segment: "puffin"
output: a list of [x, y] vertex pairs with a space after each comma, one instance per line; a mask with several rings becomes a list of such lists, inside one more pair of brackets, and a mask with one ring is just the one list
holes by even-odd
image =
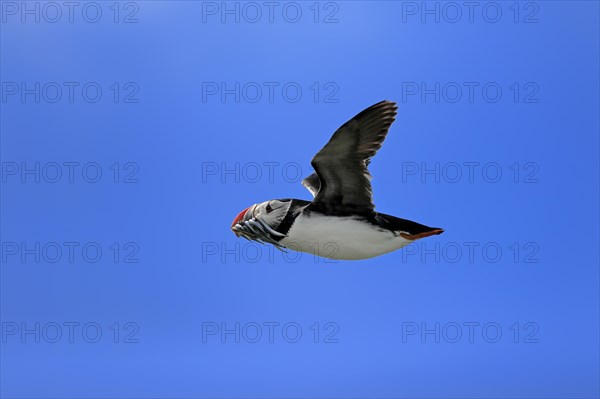
[[315, 172], [301, 181], [313, 197], [311, 201], [287, 198], [270, 200], [253, 205], [243, 210], [234, 218], [231, 229], [236, 236], [265, 244], [270, 244], [283, 251], [292, 250], [338, 260], [359, 260], [373, 258], [402, 248], [418, 240], [445, 232], [442, 228], [428, 226], [409, 220], [381, 213], [375, 211], [368, 167], [371, 159], [381, 147], [390, 127], [395, 120], [398, 108], [395, 102], [385, 100], [368, 107], [337, 129], [327, 144], [313, 157], [311, 164]]

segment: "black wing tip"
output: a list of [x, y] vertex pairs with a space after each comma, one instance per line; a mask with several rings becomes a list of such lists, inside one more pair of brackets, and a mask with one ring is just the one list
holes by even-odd
[[392, 117], [396, 117], [398, 107], [396, 103], [392, 101], [386, 100], [384, 100], [377, 103], [366, 109], [365, 110], [365, 111], [369, 111], [376, 110], [380, 113], [383, 114], [390, 113], [388, 114]]
[[391, 122], [394, 122], [397, 112], [398, 107], [396, 103], [388, 100], [384, 100], [370, 106], [359, 113], [347, 123], [351, 122], [353, 120], [362, 119], [363, 117], [368, 118], [378, 117], [386, 117], [390, 118]]
[[375, 104], [371, 107], [369, 108], [376, 107], [384, 107], [396, 110], [398, 109], [397, 103], [386, 99], [387, 100], [383, 100]]

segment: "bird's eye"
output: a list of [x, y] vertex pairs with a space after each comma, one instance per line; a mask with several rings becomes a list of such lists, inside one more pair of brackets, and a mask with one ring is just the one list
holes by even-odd
[[270, 213], [272, 210], [272, 208], [270, 204], [268, 204], [267, 203], [266, 208], [267, 213]]

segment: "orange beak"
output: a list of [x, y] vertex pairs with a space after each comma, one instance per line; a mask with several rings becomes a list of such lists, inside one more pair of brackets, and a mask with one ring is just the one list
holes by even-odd
[[246, 213], [251, 207], [248, 207], [240, 212], [235, 218], [232, 223], [231, 227], [233, 230], [233, 227], [241, 221], [242, 221]]

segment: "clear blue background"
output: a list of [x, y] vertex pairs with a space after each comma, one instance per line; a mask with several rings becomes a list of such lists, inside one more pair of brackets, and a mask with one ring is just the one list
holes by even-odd
[[[9, 335], [1, 345], [1, 397], [546, 397], [599, 397], [599, 213], [599, 11], [598, 2], [537, 1], [536, 23], [523, 23], [526, 3], [520, 3], [519, 23], [513, 23], [512, 2], [499, 3], [504, 13], [499, 23], [488, 23], [476, 12], [473, 24], [464, 15], [457, 24], [410, 16], [402, 22], [402, 3], [354, 1], [337, 3], [336, 23], [314, 23], [310, 3], [302, 3], [303, 17], [298, 23], [288, 23], [276, 12], [274, 22], [240, 23], [209, 15], [204, 23], [201, 1], [139, 1], [136, 24], [113, 23], [109, 2], [104, 4], [101, 22], [87, 24], [78, 13], [73, 23], [23, 22], [11, 15], [1, 25], [1, 81], [6, 82], [98, 82], [105, 90], [101, 101], [21, 102], [17, 96], [1, 102], [1, 162], [98, 162], [105, 169], [101, 182], [22, 183], [12, 176], [1, 185], [1, 236], [2, 242], [61, 242], [138, 243], [138, 263], [114, 263], [108, 251], [98, 263], [21, 261], [14, 255], [1, 263], [1, 318], [3, 323], [97, 322], [103, 329], [103, 338], [93, 345], [80, 338], [52, 343]], [[397, 252], [366, 261], [328, 263], [307, 255], [294, 262], [264, 250], [256, 263], [247, 256], [206, 255], [207, 245], [248, 248], [228, 230], [232, 219], [243, 208], [270, 198], [310, 198], [302, 185], [284, 180], [278, 168], [273, 181], [202, 175], [203, 162], [234, 163], [295, 162], [310, 174], [310, 159], [338, 126], [365, 107], [383, 99], [399, 101], [398, 119], [371, 167], [377, 210], [447, 229], [444, 234], [423, 242], [429, 249], [457, 242], [498, 243], [504, 253], [496, 264], [477, 253], [473, 262], [464, 253], [458, 262]], [[451, 102], [411, 97], [402, 103], [403, 82], [498, 82], [504, 95], [496, 104], [482, 100]], [[296, 82], [304, 89], [302, 98], [293, 104], [280, 95], [253, 103], [214, 96], [202, 101], [202, 82]], [[299, 323], [304, 331], [301, 341], [291, 344], [277, 334], [272, 344], [264, 337], [257, 343], [202, 336], [202, 323], [270, 322]], [[409, 177], [402, 182], [402, 163], [497, 162], [502, 168], [502, 180], [492, 184], [477, 176], [474, 181]], [[464, 337], [456, 343], [415, 335], [402, 340], [402, 323], [436, 323], [499, 323], [504, 334], [497, 344], [484, 341], [480, 332], [471, 343]], [[112, 183], [108, 164], [134, 162], [139, 166], [136, 184]], [[114, 82], [138, 84], [137, 103], [114, 103], [107, 88]], [[138, 343], [113, 343], [109, 324], [136, 322]], [[514, 183], [509, 167], [516, 162], [537, 164], [537, 183]], [[313, 343], [311, 324], [335, 322], [337, 343]], [[513, 102], [510, 84], [535, 82], [537, 103]], [[510, 326], [517, 322], [536, 324], [535, 343], [514, 342]], [[314, 101], [309, 85], [335, 83], [337, 102]], [[537, 263], [515, 262], [510, 245], [535, 244]]]

